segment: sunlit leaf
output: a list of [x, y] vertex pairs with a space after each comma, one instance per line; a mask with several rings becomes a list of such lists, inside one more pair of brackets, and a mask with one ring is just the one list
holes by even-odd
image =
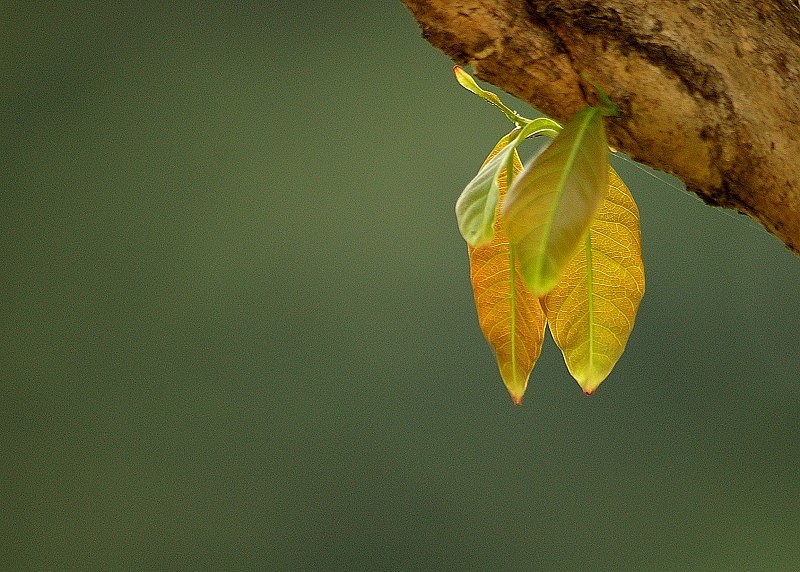
[[[517, 269], [512, 250], [499, 221], [496, 221], [494, 237], [488, 245], [477, 247], [469, 247], [470, 271], [479, 322], [482, 331], [495, 352], [501, 376], [514, 402], [519, 405], [525, 392], [531, 371], [540, 354], [544, 335], [545, 317], [539, 299], [528, 291]], [[498, 177], [499, 200], [501, 204], [505, 195], [507, 174], [504, 168]], [[488, 158], [487, 163], [504, 150], [510, 148], [508, 136], [499, 142]], [[523, 166], [513, 148], [513, 172], [519, 172]]]
[[481, 246], [489, 243], [494, 235], [499, 195], [498, 182], [501, 173], [510, 165], [511, 157], [518, 145], [528, 137], [538, 134], [551, 133], [555, 124], [551, 119], [538, 118], [520, 128], [515, 129], [504, 137], [475, 176], [461, 193], [456, 204], [456, 213], [459, 229], [466, 242], [471, 246]]
[[504, 227], [513, 246], [526, 283], [533, 293], [543, 296], [555, 285], [584, 238], [585, 234], [603, 199], [608, 185], [608, 150], [601, 108], [589, 107], [573, 115], [559, 134], [524, 170], [512, 183], [503, 211]]
[[591, 394], [609, 374], [623, 352], [634, 323], [637, 310], [645, 289], [644, 268], [642, 260], [638, 210], [629, 191], [616, 173], [610, 167], [608, 191], [578, 251], [568, 265], [560, 281], [544, 299], [549, 327], [556, 343], [561, 350], [568, 368], [586, 394]]
[[514, 150], [514, 146], [508, 144], [516, 139], [520, 129], [516, 129], [503, 138], [476, 175], [464, 189], [456, 202], [456, 213], [460, 234], [470, 246], [481, 246], [489, 243], [494, 235], [498, 201], [499, 197], [498, 183], [500, 175]]

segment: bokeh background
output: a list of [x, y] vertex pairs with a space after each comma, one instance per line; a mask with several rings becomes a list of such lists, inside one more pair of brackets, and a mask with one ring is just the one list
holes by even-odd
[[309, 0], [283, 3], [1, 3], [0, 8], [0, 265], [0, 421], [2, 425], [0, 569], [134, 568], [387, 569], [800, 569], [800, 337], [800, 260], [758, 226], [740, 215], [715, 209], [625, 162], [615, 163], [640, 206], [648, 288], [627, 351], [607, 382], [592, 397], [584, 397], [549, 337], [521, 408], [512, 406], [476, 322], [465, 253], [453, 216], [454, 200], [508, 125], [499, 113], [456, 85], [448, 59], [426, 43], [400, 1], [316, 3]]

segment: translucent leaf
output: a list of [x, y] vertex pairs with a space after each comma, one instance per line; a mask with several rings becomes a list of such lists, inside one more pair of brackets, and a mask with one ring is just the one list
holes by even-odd
[[[519, 130], [514, 130], [500, 141], [495, 149], [476, 175], [464, 189], [456, 202], [456, 214], [460, 233], [468, 244], [472, 246], [478, 246], [488, 244], [492, 239], [495, 232], [494, 227], [499, 196], [498, 187], [498, 179], [514, 149], [509, 143], [515, 139]], [[499, 146], [502, 150], [498, 151]]]
[[511, 156], [519, 144], [529, 136], [553, 132], [554, 121], [544, 118], [537, 118], [521, 128], [515, 129], [501, 140], [477, 174], [463, 190], [456, 203], [456, 213], [459, 229], [466, 242], [471, 246], [481, 246], [489, 243], [494, 235], [499, 194], [498, 181], [500, 175], [510, 163]]
[[[495, 352], [501, 376], [515, 404], [520, 404], [531, 372], [541, 350], [546, 320], [539, 299], [528, 291], [517, 269], [511, 246], [498, 220], [495, 224], [495, 232], [490, 244], [478, 247], [469, 247], [470, 273], [481, 330]], [[500, 141], [487, 159], [488, 163], [505, 149], [511, 148], [507, 137]], [[502, 169], [498, 178], [499, 202], [502, 203], [506, 189], [506, 170]], [[523, 168], [516, 153], [512, 148], [514, 172], [518, 172]]]
[[560, 133], [524, 170], [512, 183], [503, 211], [504, 227], [513, 246], [526, 283], [533, 293], [543, 296], [555, 285], [581, 243], [604, 197], [608, 183], [609, 158], [601, 108], [589, 107], [577, 113], [569, 120]]
[[591, 394], [609, 374], [622, 354], [633, 326], [637, 310], [645, 289], [644, 268], [642, 260], [638, 210], [629, 191], [614, 170], [610, 168], [608, 191], [583, 241], [582, 246], [567, 266], [562, 278], [544, 299], [549, 327], [556, 343], [561, 350], [569, 370], [586, 394]]

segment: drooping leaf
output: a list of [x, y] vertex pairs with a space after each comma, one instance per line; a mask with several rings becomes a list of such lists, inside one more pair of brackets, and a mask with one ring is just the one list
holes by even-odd
[[642, 259], [638, 209], [629, 191], [614, 170], [610, 168], [608, 191], [578, 251], [568, 265], [561, 279], [544, 299], [548, 324], [555, 341], [561, 350], [569, 370], [586, 394], [591, 394], [609, 374], [623, 352], [634, 323], [637, 310], [645, 289], [644, 268]]
[[516, 129], [502, 139], [477, 174], [463, 190], [456, 203], [456, 213], [460, 234], [470, 246], [479, 246], [487, 244], [491, 241], [495, 232], [494, 225], [499, 197], [498, 186], [501, 171], [505, 171], [505, 166], [515, 146], [508, 144], [516, 139], [520, 129]]
[[[541, 352], [545, 323], [545, 316], [539, 300], [527, 290], [517, 268], [512, 249], [498, 219], [494, 224], [495, 232], [490, 244], [478, 247], [469, 246], [470, 272], [480, 327], [487, 340], [494, 349], [501, 376], [515, 404], [520, 404], [532, 369]], [[507, 171], [502, 169], [498, 178], [499, 200], [501, 204], [506, 192]], [[487, 159], [487, 164], [502, 151], [511, 147], [507, 136], [500, 141]], [[512, 148], [514, 173], [519, 172], [523, 168], [516, 152]]]
[[557, 282], [582, 241], [604, 197], [608, 183], [608, 150], [601, 108], [588, 107], [574, 115], [550, 144], [526, 166], [523, 172], [512, 182], [502, 213], [505, 229], [513, 245], [527, 285], [532, 292], [540, 296], [545, 295]]
[[501, 174], [508, 166], [512, 155], [520, 143], [530, 136], [541, 133], [549, 133], [553, 131], [554, 121], [544, 118], [538, 118], [520, 128], [516, 128], [502, 139], [477, 174], [463, 190], [456, 203], [456, 214], [460, 233], [470, 246], [481, 246], [489, 243], [494, 235], [498, 200], [498, 181]]

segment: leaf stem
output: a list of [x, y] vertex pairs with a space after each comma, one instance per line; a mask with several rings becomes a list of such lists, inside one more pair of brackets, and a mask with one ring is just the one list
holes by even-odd
[[581, 72], [580, 76], [593, 87], [598, 98], [602, 104], [601, 110], [604, 116], [619, 116], [619, 108], [610, 98], [585, 72]]
[[553, 137], [560, 131], [560, 125], [556, 122], [550, 119], [545, 118], [529, 119], [522, 116], [505, 105], [495, 93], [485, 90], [480, 87], [472, 76], [459, 66], [454, 66], [453, 70], [457, 81], [463, 87], [496, 107], [502, 111], [509, 121], [520, 127], [536, 122], [542, 122], [542, 132], [532, 134], [535, 135], [545, 135]]

